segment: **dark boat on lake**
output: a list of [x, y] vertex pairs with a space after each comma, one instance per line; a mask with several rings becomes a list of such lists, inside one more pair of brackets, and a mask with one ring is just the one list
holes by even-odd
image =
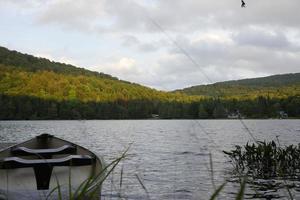
[[79, 196], [83, 199], [100, 199], [101, 187], [103, 164], [100, 158], [90, 151], [80, 146], [65, 140], [53, 136], [48, 134], [43, 134], [32, 139], [5, 149], [0, 152], [0, 200], [5, 199], [63, 199], [69, 199], [71, 195]]

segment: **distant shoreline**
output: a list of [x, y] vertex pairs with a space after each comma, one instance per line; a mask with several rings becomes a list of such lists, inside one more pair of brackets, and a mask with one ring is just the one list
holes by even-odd
[[252, 118], [234, 119], [223, 118], [215, 119], [191, 119], [185, 118], [179, 119], [181, 118], [165, 119], [160, 119], [146, 118], [143, 118], [139, 119], [0, 119], [0, 122], [11, 121], [106, 121], [113, 120], [117, 121], [128, 120], [128, 121], [135, 120], [151, 120], [156, 121], [175, 120], [226, 120], [231, 121], [248, 120], [300, 120], [300, 118], [288, 118], [284, 119], [274, 118]]

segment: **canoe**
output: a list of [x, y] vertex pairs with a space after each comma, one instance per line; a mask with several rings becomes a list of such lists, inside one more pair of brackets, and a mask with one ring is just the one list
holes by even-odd
[[32, 139], [5, 149], [0, 152], [0, 200], [5, 199], [55, 199], [68, 199], [71, 195], [79, 196], [83, 194], [84, 199], [100, 199], [101, 193], [101, 182], [103, 166], [103, 162], [98, 156], [87, 149], [73, 143], [48, 134], [42, 134]]

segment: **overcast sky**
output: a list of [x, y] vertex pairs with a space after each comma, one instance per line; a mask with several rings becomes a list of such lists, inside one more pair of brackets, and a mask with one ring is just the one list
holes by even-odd
[[299, 12], [300, 0], [245, 0], [247, 7], [242, 9], [240, 5], [240, 0], [97, 0], [0, 0], [0, 45], [12, 49], [57, 61], [72, 64], [92, 70], [107, 73], [122, 79], [163, 90], [171, 90], [196, 85], [228, 80], [263, 76], [282, 73], [300, 72], [300, 16]]

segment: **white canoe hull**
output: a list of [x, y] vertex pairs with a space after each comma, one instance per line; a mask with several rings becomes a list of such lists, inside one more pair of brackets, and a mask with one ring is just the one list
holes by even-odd
[[[5, 199], [13, 200], [14, 199], [58, 199], [61, 194], [63, 199], [68, 199], [69, 194], [75, 194], [81, 184], [95, 177], [101, 178], [100, 174], [103, 168], [102, 163], [98, 156], [86, 149], [70, 142], [48, 135], [44, 135], [32, 139], [23, 143], [12, 146], [0, 152], [0, 200]], [[93, 194], [93, 199], [100, 199], [101, 185], [91, 184], [88, 191]]]

